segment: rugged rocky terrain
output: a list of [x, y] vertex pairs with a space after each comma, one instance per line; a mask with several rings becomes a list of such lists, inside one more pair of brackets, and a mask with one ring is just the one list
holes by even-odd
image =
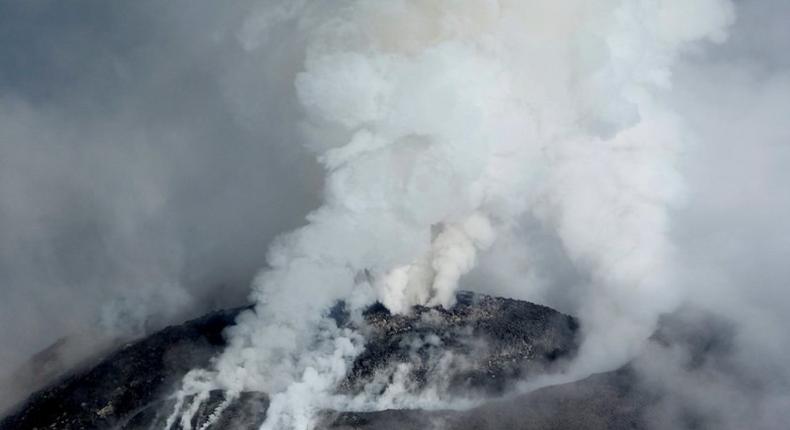
[[[351, 371], [337, 391], [350, 394], [375, 388], [378, 381], [391, 379], [395, 371], [406, 369], [413, 388], [418, 390], [432, 384], [449, 393], [486, 395], [493, 398], [506, 392], [514, 382], [555, 370], [575, 353], [577, 324], [574, 319], [548, 308], [521, 301], [460, 293], [457, 306], [449, 310], [418, 307], [409, 315], [392, 315], [380, 305], [371, 306], [364, 314], [365, 323], [356, 328], [366, 337], [366, 349], [356, 360]], [[13, 414], [0, 422], [0, 429], [132, 429], [163, 428], [166, 416], [173, 410], [174, 401], [168, 396], [188, 370], [205, 366], [224, 346], [223, 331], [245, 307], [214, 313], [178, 326], [169, 327], [149, 337], [123, 347], [89, 370], [69, 376], [49, 388], [35, 394]], [[467, 411], [392, 410], [373, 412], [324, 412], [321, 425], [326, 428], [345, 429], [427, 428], [434, 424], [460, 429], [527, 428], [585, 428], [640, 428], [640, 409], [651, 400], [648, 395], [637, 391], [629, 370], [625, 368], [617, 372], [594, 376], [576, 383], [546, 388], [525, 395], [504, 397]], [[256, 428], [264, 420], [268, 399], [264, 393], [242, 393], [210, 428]], [[198, 429], [225, 396], [217, 390], [203, 403], [192, 422]], [[340, 325], [349, 325], [341, 304], [331, 313]]]
[[17, 412], [0, 422], [0, 429], [74, 429], [111, 428], [120, 424], [167, 394], [189, 369], [206, 365], [211, 357], [219, 351], [224, 344], [222, 332], [242, 309], [235, 309], [213, 313], [178, 326], [172, 326], [137, 342], [123, 346], [91, 369], [67, 377], [53, 386], [33, 394]]
[[584, 429], [617, 430], [649, 428], [643, 413], [659, 399], [637, 384], [637, 379], [628, 366], [618, 371], [595, 375], [581, 381], [544, 388], [530, 393], [490, 401], [481, 406], [464, 411], [441, 411], [395, 410], [362, 413], [356, 412], [347, 412], [331, 415], [325, 422], [326, 427], [335, 430], [367, 429], [388, 430], [448, 429], [465, 430], [524, 429], [551, 430]]

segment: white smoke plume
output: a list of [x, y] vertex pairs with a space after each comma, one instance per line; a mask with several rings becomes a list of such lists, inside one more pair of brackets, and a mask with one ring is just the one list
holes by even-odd
[[[340, 331], [323, 315], [340, 298], [358, 306], [379, 298], [393, 312], [406, 312], [415, 304], [451, 306], [459, 279], [473, 268], [478, 256], [528, 212], [553, 232], [574, 264], [589, 275], [591, 287], [580, 315], [586, 331], [577, 370], [581, 374], [616, 367], [628, 360], [653, 330], [658, 317], [678, 304], [680, 292], [673, 285], [673, 251], [669, 236], [669, 210], [683, 201], [683, 185], [676, 168], [678, 152], [688, 138], [679, 119], [659, 96], [671, 87], [672, 65], [679, 54], [696, 42], [721, 42], [733, 17], [732, 6], [725, 0], [564, 2], [487, 0], [375, 2], [348, 0], [330, 3], [311, 1], [267, 3], [248, 22], [239, 35], [246, 49], [263, 51], [293, 31], [306, 40], [303, 69], [292, 78], [305, 114], [304, 139], [326, 170], [324, 204], [308, 216], [309, 224], [280, 238], [270, 250], [267, 269], [260, 274], [254, 285], [255, 311], [244, 315], [230, 333], [230, 346], [216, 362], [213, 385], [230, 391], [259, 390], [272, 394], [272, 405], [264, 428], [306, 428], [361, 346], [357, 334]], [[360, 272], [372, 275], [360, 282]]]
[[[357, 307], [376, 299], [403, 313], [412, 303], [450, 304], [454, 287], [538, 302], [581, 317], [587, 341], [570, 378], [616, 366], [637, 350], [659, 314], [682, 305], [714, 314], [732, 324], [731, 354], [690, 370], [683, 366], [687, 351], [658, 352], [640, 365], [656, 389], [669, 392], [666, 410], [695, 408], [725, 428], [784, 428], [790, 389], [788, 319], [788, 184], [790, 88], [790, 3], [784, 0], [484, 1], [237, 1], [232, 4], [197, 0], [114, 2], [40, 0], [0, 4], [0, 305], [0, 412], [86, 357], [95, 356], [121, 337], [139, 336], [215, 308], [240, 305], [274, 235], [300, 226], [309, 210], [311, 225], [279, 240], [270, 253], [271, 271], [256, 286], [259, 314], [244, 316], [218, 368], [193, 374], [185, 392], [200, 393], [221, 383], [234, 389], [263, 388], [275, 394], [280, 426], [309, 422], [321, 399], [361, 347], [361, 339], [319, 317], [327, 304], [343, 297]], [[333, 399], [330, 408], [433, 404], [430, 393], [405, 399], [396, 383], [387, 398]], [[52, 372], [25, 371], [34, 378], [5, 379], [50, 344], [60, 362]]]

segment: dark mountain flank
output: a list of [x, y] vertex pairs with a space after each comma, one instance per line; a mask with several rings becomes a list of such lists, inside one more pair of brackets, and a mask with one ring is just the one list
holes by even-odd
[[[356, 359], [349, 374], [337, 388], [338, 392], [352, 395], [391, 381], [395, 372], [405, 369], [412, 390], [431, 388], [450, 395], [483, 396], [493, 399], [468, 411], [391, 410], [372, 412], [323, 412], [320, 426], [335, 429], [423, 429], [433, 426], [456, 429], [480, 429], [641, 428], [640, 412], [652, 399], [636, 387], [634, 376], [628, 368], [569, 384], [550, 387], [521, 395], [506, 395], [515, 382], [562, 369], [563, 364], [576, 353], [578, 326], [576, 320], [549, 308], [522, 301], [461, 293], [452, 309], [416, 307], [410, 315], [391, 315], [381, 304], [373, 305], [363, 313], [363, 323], [353, 323], [341, 303], [329, 313], [339, 325], [354, 326], [366, 339], [365, 350]], [[123, 346], [91, 369], [70, 375], [47, 389], [37, 392], [0, 423], [0, 430], [35, 429], [133, 429], [164, 428], [166, 417], [172, 413], [176, 402], [170, 397], [187, 370], [208, 366], [224, 346], [223, 329], [233, 324], [239, 313], [252, 308], [239, 308], [213, 313], [177, 326], [172, 326], [139, 341]], [[209, 429], [257, 428], [264, 419], [268, 401], [267, 394], [247, 392], [236, 398]], [[200, 428], [225, 398], [221, 391], [213, 391], [192, 419], [193, 428]]]

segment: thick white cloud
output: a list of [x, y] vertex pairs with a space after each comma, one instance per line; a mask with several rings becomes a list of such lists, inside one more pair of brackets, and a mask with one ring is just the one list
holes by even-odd
[[[287, 235], [270, 251], [269, 264], [253, 287], [257, 310], [234, 329], [231, 344], [217, 363], [217, 384], [234, 390], [255, 389], [272, 393], [275, 402], [306, 381], [304, 363], [288, 359], [309, 353], [324, 310], [336, 300], [356, 295], [379, 299], [394, 312], [406, 312], [414, 304], [452, 305], [459, 280], [476, 265], [477, 257], [529, 213], [556, 237], [571, 262], [590, 277], [578, 309], [586, 335], [576, 370], [580, 374], [616, 367], [632, 357], [654, 329], [659, 316], [677, 306], [683, 294], [675, 279], [675, 258], [669, 234], [669, 211], [684, 200], [683, 181], [677, 170], [678, 155], [690, 139], [682, 122], [660, 93], [670, 86], [673, 66], [680, 53], [694, 42], [722, 41], [734, 14], [728, 1], [606, 1], [593, 7], [582, 1], [557, 4], [539, 1], [392, 2], [385, 5], [350, 0], [331, 5], [306, 2], [299, 8], [273, 10], [245, 26], [246, 43], [262, 55], [280, 38], [272, 36], [286, 27], [307, 40], [303, 69], [293, 77], [305, 115], [306, 143], [327, 169], [324, 205], [307, 217], [310, 224]], [[295, 405], [272, 414], [270, 420], [286, 427], [303, 423], [311, 409]], [[392, 23], [406, 23], [407, 33]]]
[[[163, 8], [142, 1], [133, 6], [106, 5], [78, 16], [51, 5], [10, 7], [4, 27], [24, 43], [1, 45], [8, 61], [0, 62], [0, 278], [4, 287], [0, 310], [5, 345], [25, 338], [17, 349], [0, 352], [9, 368], [56, 337], [98, 326], [103, 334], [140, 333], [187, 313], [241, 299], [245, 285], [217, 293], [216, 283], [245, 283], [264, 264], [251, 293], [259, 314], [246, 314], [231, 334], [231, 346], [213, 370], [198, 374], [184, 389], [260, 389], [274, 393], [272, 426], [307, 425], [321, 400], [360, 347], [357, 334], [339, 331], [321, 316], [335, 300], [346, 299], [358, 307], [377, 298], [399, 313], [418, 303], [451, 305], [457, 285], [546, 303], [581, 316], [586, 338], [574, 375], [618, 366], [637, 352], [661, 315], [680, 306], [702, 308], [735, 321], [739, 368], [767, 387], [763, 392], [728, 392], [719, 382], [709, 387], [726, 399], [757, 398], [766, 423], [774, 422], [790, 377], [781, 363], [790, 347], [786, 339], [787, 219], [788, 105], [787, 6], [782, 2], [706, 0], [625, 0], [301, 1], [280, 0], [222, 5], [186, 2]], [[688, 377], [676, 367], [644, 370], [677, 382]], [[272, 235], [301, 225], [305, 226], [276, 239], [264, 256]], [[693, 389], [683, 399], [699, 400]]]

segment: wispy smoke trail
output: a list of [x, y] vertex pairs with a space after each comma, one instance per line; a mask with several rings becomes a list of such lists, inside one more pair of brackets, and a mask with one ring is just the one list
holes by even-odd
[[214, 366], [213, 385], [230, 391], [261, 390], [273, 395], [266, 428], [305, 428], [362, 346], [358, 334], [340, 330], [324, 316], [328, 307], [341, 298], [358, 307], [378, 298], [393, 312], [406, 312], [414, 304], [451, 306], [459, 279], [474, 267], [478, 254], [511, 229], [523, 213], [531, 213], [555, 233], [572, 262], [590, 275], [591, 291], [581, 316], [587, 334], [578, 367], [587, 372], [621, 365], [651, 332], [660, 313], [673, 309], [681, 293], [672, 287], [672, 246], [668, 238], [668, 210], [683, 199], [683, 186], [675, 167], [677, 150], [687, 138], [681, 122], [657, 95], [670, 86], [672, 61], [693, 41], [721, 41], [734, 14], [727, 0], [553, 1], [494, 0], [375, 2], [350, 0], [334, 2], [267, 2], [239, 33], [245, 48], [265, 49], [283, 36], [299, 36], [307, 41], [303, 70], [293, 80], [304, 114], [305, 141], [326, 169], [324, 205], [309, 215], [307, 225], [282, 237], [270, 251], [268, 265], [254, 285], [255, 312], [244, 315], [231, 333], [230, 345]]

